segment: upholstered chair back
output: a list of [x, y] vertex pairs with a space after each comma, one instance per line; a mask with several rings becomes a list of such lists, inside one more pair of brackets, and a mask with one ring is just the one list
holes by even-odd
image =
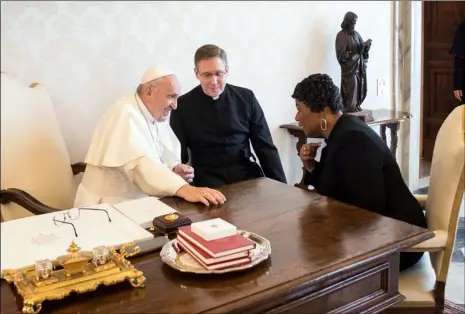
[[440, 128], [436, 138], [433, 154], [427, 200], [426, 205], [426, 213], [429, 230], [435, 231], [439, 237], [446, 237], [446, 241], [444, 250], [430, 253], [432, 265], [436, 273], [437, 281], [445, 281], [449, 266], [457, 230], [459, 211], [464, 194], [465, 135], [465, 104], [455, 108], [446, 119]]
[[[70, 163], [70, 158], [58, 124], [53, 105], [45, 87], [39, 84], [33, 84], [29, 87], [22, 84], [15, 78], [3, 72], [1, 78], [1, 189], [15, 188], [20, 189], [30, 194], [46, 205], [60, 209], [72, 208], [76, 188]], [[5, 221], [16, 219], [32, 215], [29, 211], [13, 203], [10, 203], [1, 207], [2, 214]]]

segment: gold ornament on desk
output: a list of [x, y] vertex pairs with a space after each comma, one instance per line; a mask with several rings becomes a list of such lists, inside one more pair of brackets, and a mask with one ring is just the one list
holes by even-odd
[[165, 218], [166, 220], [171, 222], [176, 220], [180, 217], [179, 216], [173, 213], [166, 215]]
[[126, 258], [139, 253], [139, 247], [133, 242], [123, 244], [118, 252], [112, 247], [99, 246], [90, 251], [81, 251], [77, 244], [73, 241], [68, 249], [69, 254], [58, 257], [52, 261], [47, 259], [38, 261], [33, 265], [18, 269], [6, 269], [2, 271], [2, 278], [9, 283], [13, 283], [23, 299], [23, 313], [37, 313], [41, 310], [43, 300], [59, 300], [64, 298], [72, 292], [84, 293], [96, 290], [99, 285], [109, 286], [127, 280], [134, 287], [144, 287], [146, 280], [142, 272], [136, 269]]

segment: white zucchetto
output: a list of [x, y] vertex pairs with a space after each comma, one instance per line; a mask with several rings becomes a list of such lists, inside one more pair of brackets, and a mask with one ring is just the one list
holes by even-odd
[[160, 67], [149, 67], [145, 72], [140, 81], [140, 84], [144, 84], [152, 81], [159, 78], [175, 74], [174, 72], [168, 69]]

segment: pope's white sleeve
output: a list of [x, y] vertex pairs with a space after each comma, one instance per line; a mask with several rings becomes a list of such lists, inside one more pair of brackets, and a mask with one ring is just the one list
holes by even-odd
[[182, 163], [178, 160], [173, 160], [175, 161], [170, 161], [166, 163], [166, 167], [167, 166], [169, 170], [173, 170], [176, 165], [180, 164]]
[[169, 170], [173, 170], [173, 169], [176, 165], [181, 164], [181, 160], [180, 157], [167, 150], [166, 149], [163, 153], [164, 161], [165, 159], [165, 164], [168, 168]]
[[159, 197], [166, 196], [172, 196], [184, 185], [188, 183], [185, 180], [175, 173], [164, 164], [154, 161], [148, 157], [144, 156], [128, 164], [123, 169], [135, 185], [139, 187], [142, 191], [148, 195]]

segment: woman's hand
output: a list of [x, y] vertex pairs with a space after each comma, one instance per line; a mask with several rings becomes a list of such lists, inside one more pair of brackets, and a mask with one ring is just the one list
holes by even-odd
[[316, 156], [318, 148], [321, 146], [321, 143], [306, 143], [308, 144], [303, 144], [301, 148], [300, 149], [299, 155], [305, 167], [308, 171], [312, 171], [314, 168], [315, 164], [315, 160], [314, 160]]
[[226, 200], [225, 196], [221, 192], [209, 188], [205, 188], [195, 187], [186, 184], [179, 189], [176, 193], [176, 195], [190, 202], [200, 202], [209, 207], [210, 203], [217, 205], [218, 204], [224, 204]]

